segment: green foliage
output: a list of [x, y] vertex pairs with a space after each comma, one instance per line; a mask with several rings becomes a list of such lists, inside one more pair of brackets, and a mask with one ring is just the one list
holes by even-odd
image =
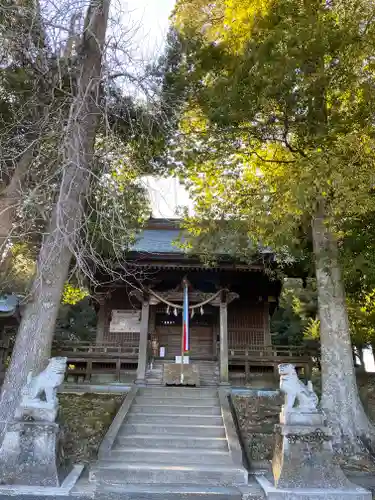
[[362, 297], [358, 297], [354, 300], [350, 295], [347, 300], [350, 324], [351, 328], [353, 344], [360, 348], [371, 345], [374, 345], [375, 341], [375, 289], [374, 289], [367, 293], [363, 293]]
[[88, 291], [79, 287], [73, 285], [69, 283], [65, 283], [64, 289], [62, 297], [62, 304], [67, 305], [74, 305], [81, 301], [86, 297], [88, 296]]
[[312, 339], [314, 337], [309, 333], [316, 321], [317, 309], [317, 296], [315, 280], [308, 280], [304, 287], [301, 279], [285, 279], [278, 309], [275, 312], [271, 320], [271, 330], [273, 341], [277, 344], [299, 345], [303, 343], [304, 338]]
[[316, 319], [310, 318], [309, 318], [306, 326], [303, 333], [305, 338], [308, 339], [314, 340], [319, 342], [320, 338], [320, 323], [319, 319], [315, 318]]
[[110, 268], [112, 264], [122, 258], [125, 251], [134, 240], [135, 236], [145, 221], [149, 217], [150, 209], [147, 193], [142, 184], [140, 167], [134, 155], [136, 149], [132, 143], [122, 143], [114, 137], [112, 140], [98, 137], [96, 149], [97, 161], [96, 167], [97, 171], [87, 202], [87, 212], [85, 243], [87, 254], [100, 266]]
[[89, 341], [93, 341], [95, 337], [97, 318], [94, 308], [88, 297], [85, 297], [83, 300], [77, 301], [73, 304], [63, 303], [60, 307], [55, 330], [55, 341], [70, 341], [74, 340]]
[[[372, 5], [363, 0], [335, 2], [288, 0], [265, 1], [241, 0], [221, 0], [213, 4], [205, 0], [179, 0], [176, 5], [172, 27], [178, 34], [174, 47], [180, 54], [172, 77], [167, 73], [165, 80], [170, 86], [170, 95], [183, 100], [178, 128], [170, 142], [168, 167], [185, 181], [195, 203], [195, 216], [187, 219], [186, 225], [207, 253], [221, 246], [223, 225], [230, 228], [228, 248], [240, 258], [247, 258], [249, 250], [259, 244], [272, 247], [280, 263], [290, 264], [301, 259], [307, 275], [312, 274], [311, 218], [319, 209], [323, 209], [327, 224], [339, 239], [341, 260], [346, 286], [351, 302], [349, 309], [354, 340], [371, 334], [371, 312], [362, 310], [366, 295], [374, 288], [375, 257], [372, 224], [374, 209], [374, 157], [373, 152], [375, 88], [373, 49], [375, 42], [375, 21]], [[279, 310], [273, 319], [273, 329], [286, 339], [317, 338], [320, 324], [313, 313], [303, 314], [295, 292], [284, 291]]]
[[346, 290], [353, 299], [362, 300], [363, 295], [371, 292], [375, 287], [375, 215], [372, 211], [364, 215], [366, 216], [347, 219], [343, 220], [340, 228], [343, 235], [340, 251], [341, 262], [345, 279]]
[[7, 267], [1, 277], [0, 286], [0, 293], [13, 293], [21, 295], [26, 295], [35, 272], [36, 260], [36, 249], [34, 246], [24, 243], [14, 245], [11, 249], [10, 254], [7, 260]]
[[[215, 4], [215, 16], [207, 0], [177, 2], [173, 25], [184, 37], [182, 61], [194, 60], [194, 65], [180, 64], [180, 77], [187, 82], [184, 93], [185, 103], [177, 135], [172, 143], [171, 167], [183, 174], [196, 202], [197, 219], [215, 220], [232, 218], [246, 222], [248, 235], [276, 248], [299, 246], [298, 231], [316, 210], [317, 201], [322, 202], [333, 227], [344, 217], [366, 213], [375, 203], [370, 191], [374, 169], [372, 146], [372, 117], [375, 94], [372, 49], [375, 40], [372, 10], [366, 2], [327, 5], [319, 1], [305, 3], [295, 0], [257, 3], [250, 0], [232, 3], [223, 1]], [[197, 15], [187, 15], [193, 9]]]

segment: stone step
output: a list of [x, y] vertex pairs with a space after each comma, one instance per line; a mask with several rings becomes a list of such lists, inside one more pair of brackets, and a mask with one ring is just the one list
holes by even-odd
[[226, 437], [187, 437], [184, 435], [142, 434], [136, 435], [119, 435], [116, 440], [114, 449], [127, 448], [132, 448], [167, 449], [194, 449], [201, 450], [199, 449], [222, 451], [228, 451], [228, 446]]
[[190, 414], [209, 415], [221, 415], [221, 408], [219, 404], [216, 406], [201, 406], [195, 407], [187, 405], [162, 405], [151, 405], [153, 404], [145, 405], [133, 404], [131, 408], [131, 414], [147, 413], [162, 414], [164, 415], [169, 414], [173, 414], [180, 413], [186, 415]]
[[100, 484], [115, 484], [119, 485], [153, 483], [162, 484], [168, 484], [172, 483], [183, 484], [230, 485], [242, 485], [247, 484], [248, 474], [244, 468], [232, 466], [191, 465], [187, 466], [172, 464], [167, 465], [136, 463], [127, 464], [119, 462], [99, 462], [91, 468], [89, 477], [91, 481], [95, 480]]
[[126, 420], [126, 423], [131, 424], [135, 424], [139, 423], [146, 424], [162, 424], [166, 425], [170, 423], [173, 424], [173, 423], [181, 425], [217, 425], [222, 426], [223, 424], [222, 416], [203, 415], [195, 414], [197, 415], [169, 414], [165, 415], [159, 414], [148, 414], [144, 413], [132, 414], [130, 413]]
[[217, 397], [209, 398], [200, 398], [178, 397], [169, 396], [163, 397], [157, 397], [137, 396], [135, 400], [134, 404], [144, 405], [173, 405], [177, 406], [181, 405], [186, 406], [219, 406], [219, 401]]
[[146, 434], [175, 435], [180, 435], [190, 437], [225, 437], [226, 435], [224, 427], [215, 425], [191, 425], [167, 424], [153, 424], [143, 423], [131, 424], [126, 423], [121, 426], [118, 437], [126, 436], [137, 434], [148, 435]]
[[[94, 500], [107, 500], [111, 499], [126, 500], [219, 500], [241, 500], [241, 493], [234, 487], [222, 487], [202, 485], [173, 484], [167, 485], [147, 484], [139, 485], [129, 484], [125, 486], [114, 486], [98, 487]], [[259, 500], [264, 497], [246, 497], [250, 500]]]
[[232, 465], [232, 459], [229, 452], [217, 451], [213, 453], [209, 450], [195, 449], [182, 450], [170, 449], [155, 449], [151, 451], [149, 448], [142, 449], [126, 448], [116, 449], [111, 451], [110, 456], [106, 457], [105, 461], [131, 463], [166, 464], [166, 465], [179, 464], [189, 465], [196, 464], [228, 465]]
[[207, 389], [176, 387], [163, 387], [158, 389], [154, 388], [141, 388], [138, 394], [142, 396], [155, 397], [179, 397], [196, 398], [217, 397], [217, 389]]

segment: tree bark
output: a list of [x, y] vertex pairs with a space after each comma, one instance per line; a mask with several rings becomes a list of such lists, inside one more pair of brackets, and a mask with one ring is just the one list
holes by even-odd
[[361, 439], [367, 446], [373, 441], [375, 434], [373, 427], [366, 415], [359, 397], [353, 360], [352, 349], [344, 288], [338, 261], [338, 247], [336, 239], [326, 224], [324, 214], [317, 214], [312, 221], [312, 230], [315, 259], [321, 336], [322, 407], [328, 418], [329, 423], [334, 433], [336, 446], [348, 440], [354, 443]]
[[65, 281], [67, 277], [72, 256], [76, 251], [85, 204], [85, 197], [90, 181], [90, 170], [94, 147], [95, 136], [99, 118], [98, 103], [102, 66], [102, 54], [107, 26], [110, 0], [91, 0], [87, 13], [80, 50], [80, 67], [65, 134], [61, 143], [61, 172], [62, 178], [58, 198], [52, 215], [48, 233], [42, 244], [38, 259], [37, 270], [32, 287], [31, 298], [25, 309], [0, 397], [0, 431], [3, 437], [8, 420], [12, 419], [19, 402], [19, 394], [26, 380], [29, 371], [37, 372], [43, 368], [50, 354], [56, 318]]

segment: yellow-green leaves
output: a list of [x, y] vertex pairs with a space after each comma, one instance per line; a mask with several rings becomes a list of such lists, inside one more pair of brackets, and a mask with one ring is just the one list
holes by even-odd
[[375, 80], [373, 49], [375, 42], [375, 20], [366, 0], [334, 2], [328, 6], [320, 0], [223, 0], [213, 3], [206, 0], [179, 0], [176, 5], [174, 27], [184, 35], [185, 56], [192, 62], [186, 78], [186, 100], [174, 151], [178, 164], [177, 169], [189, 186], [196, 203], [196, 213], [201, 219], [234, 217], [248, 221], [248, 231], [274, 246], [281, 246], [294, 241], [294, 233], [315, 211], [318, 200], [324, 200], [328, 217], [333, 227], [337, 227], [342, 218], [365, 213], [374, 209], [374, 138]]
[[73, 285], [69, 283], [65, 283], [62, 298], [62, 303], [64, 304], [75, 305], [89, 295], [87, 290]]

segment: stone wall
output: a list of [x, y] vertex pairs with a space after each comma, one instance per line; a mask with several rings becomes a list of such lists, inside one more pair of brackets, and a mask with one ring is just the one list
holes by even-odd
[[[270, 461], [273, 455], [274, 445], [274, 425], [279, 422], [279, 415], [283, 402], [283, 398], [278, 391], [254, 391], [245, 396], [233, 396], [232, 401], [238, 423], [239, 429], [250, 467], [254, 469], [270, 469]], [[355, 453], [348, 449], [346, 455], [337, 455], [336, 458], [342, 467], [349, 472], [369, 472], [375, 475], [375, 461], [365, 454]], [[371, 373], [358, 374], [357, 378], [360, 395], [369, 417], [375, 422], [375, 374]], [[320, 394], [320, 380], [316, 378], [313, 382], [318, 394]]]

